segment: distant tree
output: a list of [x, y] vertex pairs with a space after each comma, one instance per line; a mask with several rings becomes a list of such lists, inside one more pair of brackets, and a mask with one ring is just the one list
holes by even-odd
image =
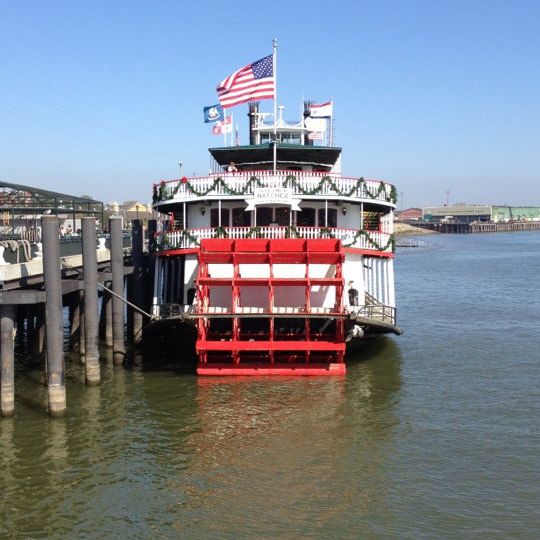
[[82, 198], [84, 198], [94, 200], [94, 198], [90, 195], [89, 195], [84, 194], [79, 196]]

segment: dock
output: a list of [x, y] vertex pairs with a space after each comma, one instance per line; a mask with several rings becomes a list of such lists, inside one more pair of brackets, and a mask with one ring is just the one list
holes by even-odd
[[451, 221], [447, 222], [439, 221], [416, 221], [410, 225], [441, 233], [452, 234], [489, 233], [504, 232], [540, 230], [540, 221], [513, 221], [507, 222], [477, 221], [473, 222], [457, 221]]
[[15, 405], [15, 347], [43, 368], [48, 392], [48, 412], [50, 416], [62, 416], [66, 410], [64, 350], [64, 312], [66, 307], [69, 312], [69, 347], [78, 352], [85, 369], [86, 385], [100, 384], [100, 360], [98, 346], [100, 337], [112, 351], [114, 364], [122, 364], [126, 356], [126, 342], [136, 345], [142, 340], [143, 325], [150, 319], [151, 291], [146, 276], [150, 276], [148, 247], [153, 247], [147, 240], [155, 230], [155, 222], [149, 222], [146, 232], [140, 220], [134, 220], [128, 233], [122, 230], [121, 216], [112, 216], [109, 220], [108, 235], [96, 235], [96, 220], [94, 216], [81, 216], [81, 234], [67, 240], [59, 236], [59, 218], [54, 215], [42, 215], [37, 242], [33, 243], [23, 240], [0, 241], [0, 352], [1, 359], [0, 412], [3, 417], [13, 416]]

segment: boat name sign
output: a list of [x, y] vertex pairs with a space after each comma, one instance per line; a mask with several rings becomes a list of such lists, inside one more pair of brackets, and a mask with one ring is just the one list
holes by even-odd
[[244, 210], [249, 211], [255, 210], [255, 206], [262, 205], [283, 205], [290, 206], [291, 210], [300, 211], [299, 204], [301, 199], [294, 199], [292, 188], [279, 185], [280, 186], [257, 187], [253, 188], [253, 196], [246, 200], [248, 207]]

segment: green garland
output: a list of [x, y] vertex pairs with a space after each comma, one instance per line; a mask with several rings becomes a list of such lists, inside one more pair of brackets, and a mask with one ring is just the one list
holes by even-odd
[[218, 226], [220, 227], [216, 227], [214, 231], [214, 238], [227, 238], [228, 236], [228, 234], [226, 228], [222, 226]]
[[209, 188], [205, 190], [199, 190], [193, 186], [189, 180], [185, 182], [179, 182], [173, 190], [171, 195], [169, 198], [174, 197], [182, 185], [186, 186], [188, 191], [193, 194], [200, 197], [204, 197], [215, 190], [219, 186], [221, 186], [227, 195], [238, 195], [242, 196], [248, 194], [252, 186], [261, 187], [267, 187], [259, 178], [252, 176], [241, 190], [237, 190], [230, 187], [221, 177], [217, 177]]
[[[391, 234], [385, 245], [381, 245], [377, 241], [373, 240], [367, 231], [363, 230], [357, 230], [351, 241], [342, 243], [344, 247], [352, 247], [360, 237], [365, 237], [368, 243], [375, 249], [381, 251], [385, 251], [390, 247], [392, 252], [395, 252], [395, 236]], [[200, 242], [198, 238], [187, 230], [183, 229], [177, 232], [181, 232], [181, 240], [186, 239], [192, 244], [200, 247]], [[156, 244], [162, 250], [168, 249], [170, 241], [167, 233], [157, 236], [157, 240]], [[301, 238], [297, 226], [287, 226], [285, 232], [285, 238]], [[260, 226], [250, 227], [250, 230], [246, 233], [245, 238], [263, 238]], [[319, 238], [327, 238], [325, 237], [335, 238], [335, 233], [330, 228], [322, 227], [319, 232]], [[222, 227], [215, 228], [213, 238], [228, 238], [228, 234], [226, 228]]]
[[[283, 187], [294, 187], [300, 195], [316, 195], [321, 193], [327, 183], [338, 196], [350, 197], [356, 194], [364, 193], [373, 200], [378, 199], [382, 192], [384, 195], [384, 201], [397, 204], [397, 190], [392, 184], [389, 194], [386, 189], [386, 184], [380, 182], [377, 189], [372, 190], [368, 186], [367, 181], [363, 178], [357, 179], [357, 184], [348, 189], [340, 190], [332, 177], [328, 176], [323, 176], [315, 187], [311, 189], [304, 189], [295, 175], [288, 175], [282, 183]], [[158, 187], [154, 185], [152, 200], [154, 204], [174, 197], [182, 185], [191, 193], [199, 197], [204, 197], [217, 189], [215, 188], [221, 187], [226, 195], [242, 196], [250, 194], [253, 186], [260, 187], [269, 187], [256, 176], [251, 176], [242, 189], [235, 189], [229, 186], [221, 177], [217, 177], [212, 184], [207, 189], [199, 190], [188, 180], [184, 182], [180, 182], [176, 185], [168, 196], [166, 196], [166, 184], [162, 183]]]
[[264, 237], [261, 231], [261, 227], [259, 226], [253, 226], [255, 227], [250, 227], [250, 228], [249, 232], [244, 236], [247, 238], [259, 238], [257, 239], [264, 238]]
[[392, 234], [385, 245], [381, 245], [376, 241], [372, 239], [368, 232], [364, 230], [357, 230], [352, 240], [347, 243], [343, 242], [343, 247], [349, 247], [353, 246], [360, 237], [365, 237], [368, 243], [376, 249], [380, 251], [386, 251], [390, 247], [392, 252], [395, 252], [395, 236]]

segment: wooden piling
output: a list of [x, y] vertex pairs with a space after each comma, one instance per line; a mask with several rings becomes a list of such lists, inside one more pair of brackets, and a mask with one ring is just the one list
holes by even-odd
[[79, 331], [78, 335], [79, 341], [78, 345], [79, 349], [80, 362], [83, 363], [85, 362], [86, 354], [85, 324], [85, 299], [84, 290], [80, 290], [76, 293], [78, 297], [79, 315]]
[[36, 355], [40, 355], [44, 352], [45, 332], [45, 321], [44, 304], [39, 303], [35, 307], [35, 338], [32, 344], [32, 352]]
[[69, 348], [72, 349], [77, 345], [77, 348], [79, 343], [80, 323], [80, 311], [79, 292], [75, 291], [69, 295], [70, 299], [69, 304], [69, 311], [70, 333], [70, 339]]
[[[130, 306], [126, 306], [126, 322], [125, 326], [126, 334], [127, 343], [134, 344], [134, 334], [133, 330], [134, 326], [134, 318], [135, 310]], [[125, 278], [125, 291], [127, 300], [132, 303], [134, 302], [134, 284], [133, 275], [126, 275]]]
[[98, 342], [98, 302], [97, 279], [97, 246], [95, 224], [95, 217], [82, 217], [82, 238], [83, 260], [84, 288], [84, 325], [85, 347], [85, 367], [86, 383], [90, 385], [99, 384], [100, 380], [100, 372]]
[[[123, 247], [122, 230], [122, 222], [120, 216], [111, 216], [109, 223], [111, 246], [110, 252], [111, 256], [112, 291], [121, 297], [124, 297]], [[112, 296], [112, 319], [113, 341], [113, 363], [118, 364], [123, 363], [125, 356], [124, 333], [124, 304], [120, 298]]]
[[46, 333], [48, 398], [49, 412], [50, 416], [62, 416], [65, 412], [66, 406], [65, 375], [63, 345], [63, 328], [62, 297], [59, 234], [59, 226], [58, 217], [51, 215], [46, 215], [41, 217], [43, 246], [43, 268], [46, 297]]
[[0, 412], [3, 417], [8, 417], [13, 415], [14, 411], [14, 398], [15, 394], [14, 379], [14, 327], [15, 310], [13, 305], [0, 305], [0, 345], [1, 349], [0, 396]]
[[[111, 294], [106, 290], [102, 290], [102, 299], [100, 321], [100, 337], [104, 340], [107, 347], [113, 347], [112, 334], [112, 299]], [[104, 284], [106, 288], [111, 288], [111, 282], [106, 280]]]
[[[132, 221], [132, 257], [133, 265], [132, 284], [133, 296], [131, 300], [135, 305], [142, 309], [144, 308], [144, 284], [143, 251], [143, 233], [142, 222], [138, 219]], [[143, 318], [142, 314], [133, 310], [133, 333], [132, 337], [135, 344], [139, 344], [142, 338]]]
[[14, 305], [15, 315], [15, 336], [18, 348], [23, 350], [25, 339], [25, 305]]
[[157, 230], [157, 220], [149, 220], [148, 223], [147, 235], [148, 241], [148, 261], [147, 259], [148, 268], [146, 276], [145, 301], [145, 310], [152, 313], [153, 302], [155, 265], [155, 237]]

